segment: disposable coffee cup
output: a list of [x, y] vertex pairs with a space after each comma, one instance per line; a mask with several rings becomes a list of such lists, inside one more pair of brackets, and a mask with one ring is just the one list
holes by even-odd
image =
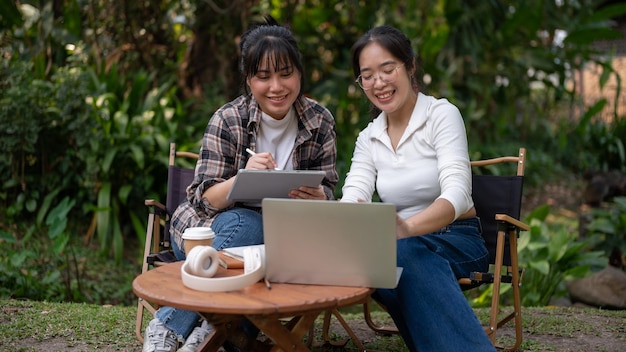
[[183, 233], [182, 238], [184, 242], [185, 254], [188, 256], [192, 248], [199, 245], [208, 246], [212, 246], [213, 240], [215, 236], [213, 230], [209, 227], [191, 227], [186, 229]]

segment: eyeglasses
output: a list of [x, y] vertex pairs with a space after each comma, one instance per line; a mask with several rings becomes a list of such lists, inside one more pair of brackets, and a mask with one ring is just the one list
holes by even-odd
[[397, 72], [400, 67], [404, 66], [404, 64], [400, 64], [391, 69], [385, 68], [376, 75], [374, 74], [359, 75], [355, 81], [363, 90], [368, 90], [372, 88], [375, 84], [377, 78], [386, 83], [393, 83], [397, 78]]

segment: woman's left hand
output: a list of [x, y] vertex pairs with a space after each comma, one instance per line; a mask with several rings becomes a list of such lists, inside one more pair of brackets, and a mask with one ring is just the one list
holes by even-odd
[[327, 200], [326, 195], [323, 186], [319, 185], [321, 186], [315, 187], [310, 187], [302, 186], [297, 189], [291, 190], [289, 194], [289, 198], [300, 199], [306, 199]]

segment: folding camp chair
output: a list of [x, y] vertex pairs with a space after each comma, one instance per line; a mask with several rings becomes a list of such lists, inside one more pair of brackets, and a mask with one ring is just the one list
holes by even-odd
[[[198, 158], [198, 154], [190, 152], [176, 151], [175, 143], [170, 144], [168, 171], [166, 205], [151, 199], [145, 201], [145, 205], [148, 206], [150, 212], [148, 217], [144, 255], [142, 266], [142, 273], [162, 264], [177, 261], [170, 247], [169, 223], [170, 217], [177, 207], [186, 197], [186, 188], [193, 180], [195, 163]], [[136, 323], [136, 335], [139, 341], [143, 343], [143, 330], [145, 309], [153, 315], [159, 307], [140, 298], [138, 300]], [[182, 158], [177, 162], [176, 157]], [[193, 166], [190, 165], [193, 160]]]
[[[521, 303], [520, 288], [523, 277], [523, 270], [518, 267], [517, 241], [520, 231], [529, 231], [529, 226], [520, 221], [525, 162], [527, 154], [525, 148], [520, 148], [517, 156], [510, 156], [472, 162], [473, 169], [504, 163], [517, 163], [517, 171], [515, 175], [482, 175], [474, 173], [472, 197], [483, 229], [483, 233], [490, 256], [490, 270], [485, 273], [475, 272], [471, 273], [469, 278], [463, 278], [458, 281], [465, 290], [485, 284], [493, 284], [492, 298], [489, 324], [485, 331], [494, 345], [498, 348], [510, 351], [517, 350], [522, 341]], [[511, 320], [514, 321], [516, 342], [511, 346], [497, 346], [496, 341], [496, 334], [498, 329]], [[502, 318], [498, 318], [500, 311], [500, 292], [502, 283], [511, 283], [513, 298], [513, 311]]]
[[[520, 148], [517, 156], [507, 156], [471, 162], [473, 173], [473, 190], [472, 195], [483, 230], [482, 234], [485, 239], [490, 258], [490, 269], [487, 273], [475, 272], [471, 273], [470, 277], [458, 279], [463, 291], [487, 284], [493, 285], [489, 324], [485, 330], [491, 341], [497, 348], [509, 351], [514, 351], [521, 345], [522, 339], [520, 288], [524, 271], [518, 267], [517, 246], [517, 239], [521, 230], [529, 230], [528, 226], [520, 221], [523, 181], [526, 153], [525, 148]], [[498, 329], [511, 320], [514, 320], [516, 341], [514, 345], [504, 347], [496, 345], [496, 334]], [[513, 294], [513, 311], [499, 320], [501, 283], [511, 283]], [[370, 328], [379, 333], [386, 335], [398, 333], [397, 327], [390, 325], [384, 325], [374, 322], [371, 315], [371, 299], [364, 303], [364, 313], [366, 322]], [[324, 341], [329, 344], [329, 321], [334, 315], [351, 337], [355, 340], [355, 335], [337, 310], [326, 312], [322, 332]], [[478, 174], [486, 168], [502, 163], [517, 163], [517, 172], [510, 176]], [[356, 345], [361, 346], [360, 341], [355, 341]]]

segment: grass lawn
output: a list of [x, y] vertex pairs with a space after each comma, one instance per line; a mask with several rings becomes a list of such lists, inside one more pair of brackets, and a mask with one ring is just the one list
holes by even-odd
[[[104, 306], [70, 303], [56, 303], [1, 299], [0, 304], [0, 351], [127, 351], [141, 351], [141, 346], [135, 336], [134, 331], [136, 308], [123, 306]], [[522, 345], [522, 351], [600, 351], [611, 352], [623, 351], [626, 346], [626, 311], [608, 311], [589, 308], [542, 307], [540, 308], [523, 308], [523, 319], [524, 341]], [[368, 350], [389, 351], [407, 351], [401, 339], [397, 336], [377, 336], [364, 324], [361, 313], [345, 312], [344, 316], [362, 341]], [[357, 351], [356, 347], [349, 341], [343, 348], [316, 347], [312, 351]], [[500, 330], [499, 340], [506, 343], [514, 336], [511, 324]], [[333, 323], [332, 328], [332, 339], [342, 339], [348, 335]], [[475, 309], [480, 321], [487, 321], [488, 309]], [[320, 339], [321, 315], [316, 324], [315, 338]], [[388, 316], [383, 312], [373, 312], [376, 319], [386, 320]]]

